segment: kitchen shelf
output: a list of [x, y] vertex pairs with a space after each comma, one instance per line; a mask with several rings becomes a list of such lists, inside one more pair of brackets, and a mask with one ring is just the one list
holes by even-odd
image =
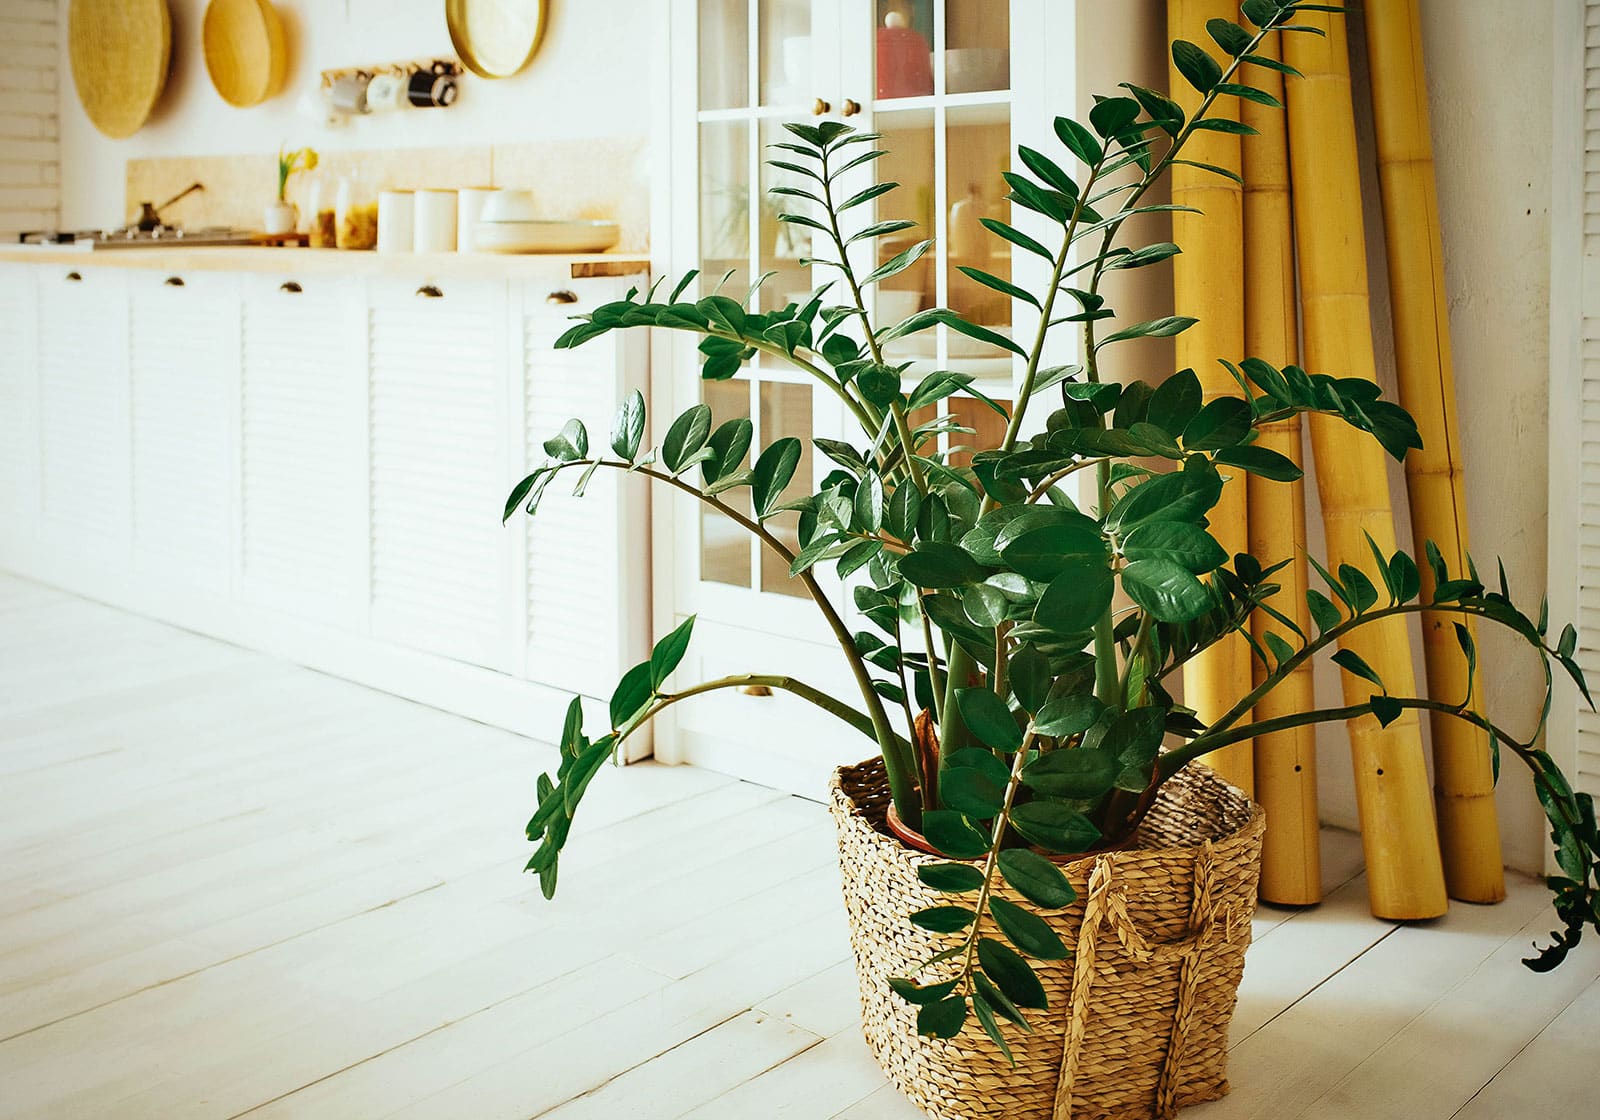
[[429, 278], [504, 279], [550, 276], [553, 271], [563, 271], [573, 279], [646, 273], [649, 263], [645, 254], [617, 253], [585, 254], [383, 254], [367, 251], [270, 247], [191, 247], [114, 249], [88, 252], [69, 248], [20, 246], [0, 247], [0, 262], [67, 265], [80, 269], [86, 267], [182, 272], [215, 271], [289, 274], [424, 276]]

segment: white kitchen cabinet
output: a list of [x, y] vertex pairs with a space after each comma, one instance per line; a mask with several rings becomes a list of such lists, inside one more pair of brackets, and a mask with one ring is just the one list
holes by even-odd
[[127, 301], [122, 273], [79, 267], [49, 266], [32, 270], [37, 309], [34, 339], [38, 408], [38, 456], [41, 534], [51, 541], [91, 545], [109, 563], [126, 564], [131, 511], [128, 366], [126, 345]]
[[[36, 321], [36, 296], [30, 275], [24, 266], [0, 266], [0, 290], [13, 297], [0, 301], [0, 513], [9, 520], [30, 514], [37, 504], [37, 404], [33, 338]], [[0, 529], [0, 537], [10, 530]]]
[[[901, 189], [847, 213], [845, 234], [890, 217], [913, 219], [920, 228], [869, 243], [878, 259], [853, 259], [859, 275], [925, 237], [935, 248], [875, 296], [879, 327], [931, 306], [949, 306], [1001, 332], [1031, 332], [1030, 307], [998, 297], [958, 271], [965, 264], [1036, 287], [1048, 280], [1032, 259], [1011, 261], [1008, 244], [982, 230], [979, 218], [997, 217], [1039, 235], [1034, 216], [1006, 204], [1000, 172], [1012, 168], [1018, 143], [1055, 151], [1054, 116], [1077, 113], [1074, 62], [1076, 4], [1037, 0], [673, 0], [666, 18], [672, 97], [655, 118], [671, 226], [658, 241], [656, 269], [671, 282], [692, 267], [713, 283], [731, 271], [722, 291], [740, 298], [754, 279], [771, 274], [755, 299], [760, 311], [782, 307], [836, 276], [808, 260], [832, 252], [802, 226], [777, 222], [779, 212], [804, 203], [767, 193], [794, 176], [768, 165], [772, 143], [791, 139], [783, 123], [838, 120], [881, 135], [886, 158], [850, 171], [844, 195], [888, 179]], [[856, 688], [821, 618], [781, 559], [690, 497], [661, 496], [672, 512], [658, 520], [657, 558], [657, 633], [692, 613], [698, 620], [684, 676], [713, 677], [736, 671], [786, 672], [854, 701]], [[697, 762], [785, 788], [814, 792], [834, 764], [855, 761], [870, 748], [855, 732], [788, 697], [755, 697], [732, 691], [673, 709], [658, 731], [657, 752], [664, 758]], [[814, 434], [864, 443], [832, 396], [780, 363], [758, 356], [732, 381], [702, 382], [693, 338], [677, 335], [659, 345], [654, 398], [661, 421], [700, 401], [712, 406], [715, 422], [746, 415], [754, 423], [756, 449], [780, 436], [799, 436], [807, 447], [794, 489], [821, 478], [832, 465], [809, 445]], [[908, 378], [953, 365], [980, 376], [987, 394], [1006, 401], [1022, 370], [1009, 356], [967, 353], [969, 340], [942, 327], [909, 338], [891, 358], [911, 363]], [[990, 438], [995, 417], [974, 401], [951, 401], [946, 408]], [[856, 623], [847, 594], [818, 570], [848, 622]], [[769, 526], [793, 541], [793, 527], [778, 520]]]
[[244, 600], [308, 619], [346, 626], [365, 626], [366, 548], [366, 345], [362, 322], [362, 285], [352, 278], [276, 274], [241, 278], [239, 428], [239, 586]]
[[573, 261], [401, 260], [371, 270], [372, 256], [271, 254], [258, 273], [193, 267], [195, 251], [174, 256], [175, 271], [126, 257], [110, 264], [0, 262], [0, 567], [461, 714], [551, 739], [574, 692], [586, 696], [597, 724], [619, 675], [647, 654], [650, 571], [649, 504], [641, 480], [599, 476], [582, 500], [554, 491], [539, 522], [500, 520], [506, 493], [529, 468], [545, 460], [541, 442], [572, 415], [589, 423], [598, 449], [620, 400], [649, 383], [645, 339], [622, 335], [573, 352], [553, 349], [570, 316], [620, 296], [643, 277], [573, 279]]
[[513, 668], [515, 619], [510, 612], [513, 555], [510, 535], [501, 527], [501, 500], [513, 473], [505, 411], [509, 397], [505, 284], [464, 282], [435, 283], [396, 279], [371, 282], [367, 304], [369, 363], [368, 438], [370, 482], [370, 597], [373, 634], [385, 639], [482, 666], [508, 671]]
[[[648, 482], [640, 477], [603, 469], [591, 478], [582, 497], [571, 496], [581, 472], [573, 469], [552, 484], [535, 517], [517, 517], [526, 539], [526, 676], [588, 695], [608, 697], [627, 668], [649, 654]], [[629, 392], [645, 390], [644, 338], [639, 333], [615, 332], [573, 349], [555, 349], [555, 342], [577, 316], [625, 295], [629, 281], [596, 277], [556, 284], [521, 283], [515, 292], [521, 331], [524, 452], [528, 467], [544, 462], [543, 443], [573, 417], [585, 421], [592, 452], [608, 454], [610, 423]]]
[[234, 424], [238, 354], [236, 278], [223, 273], [146, 273], [129, 277], [127, 307], [129, 481], [133, 560], [136, 576], [226, 594], [232, 574], [232, 495], [234, 488]]

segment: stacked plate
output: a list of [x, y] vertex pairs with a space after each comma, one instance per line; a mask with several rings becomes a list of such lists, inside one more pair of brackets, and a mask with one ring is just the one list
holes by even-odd
[[515, 190], [498, 191], [487, 200], [474, 230], [473, 247], [478, 251], [502, 253], [574, 253], [601, 252], [614, 246], [620, 238], [620, 228], [614, 221], [552, 220], [533, 218], [535, 211], [532, 192]]

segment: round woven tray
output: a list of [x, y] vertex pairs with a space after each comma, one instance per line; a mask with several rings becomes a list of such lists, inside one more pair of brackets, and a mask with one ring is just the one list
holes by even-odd
[[[1265, 819], [1263, 811], [1204, 767], [1191, 766], [1168, 783], [1130, 848], [1063, 864], [1080, 897], [1069, 909], [1045, 915], [1075, 954], [1068, 962], [1032, 962], [1047, 993], [1049, 1010], [1029, 1013], [1033, 1034], [1006, 1027], [1017, 1064], [1014, 1069], [972, 1019], [954, 1040], [930, 1039], [916, 1033], [915, 1010], [887, 987], [889, 977], [906, 976], [928, 983], [951, 975], [951, 961], [918, 974], [917, 964], [961, 939], [920, 930], [907, 920], [912, 911], [950, 901], [918, 880], [916, 867], [947, 860], [909, 850], [885, 832], [888, 793], [881, 758], [837, 771], [830, 789], [867, 1042], [888, 1078], [929, 1116], [942, 1120], [1124, 1120], [1172, 1116], [1178, 1108], [1225, 1095], [1227, 1034], [1250, 936]], [[1024, 906], [1027, 902], [1003, 885], [997, 893]]]
[[125, 138], [136, 132], [146, 121], [160, 97], [168, 76], [171, 45], [171, 24], [167, 0], [72, 0], [68, 13], [68, 53], [77, 94], [87, 116], [99, 131], [111, 138]]

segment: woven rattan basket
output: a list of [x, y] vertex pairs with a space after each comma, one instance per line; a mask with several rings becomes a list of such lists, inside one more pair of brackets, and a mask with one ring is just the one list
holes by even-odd
[[[1265, 820], [1262, 810], [1208, 770], [1194, 765], [1167, 783], [1131, 847], [1063, 865], [1080, 896], [1072, 907], [1047, 916], [1075, 954], [1071, 961], [1033, 962], [1048, 995], [1049, 1010], [1030, 1013], [1033, 1034], [1007, 1029], [1017, 1063], [1013, 1069], [972, 1019], [954, 1040], [927, 1039], [916, 1032], [914, 1010], [888, 988], [888, 977], [944, 978], [938, 967], [918, 976], [915, 966], [959, 938], [916, 929], [906, 918], [910, 912], [950, 900], [919, 882], [916, 867], [943, 860], [909, 850], [885, 832], [888, 793], [881, 758], [835, 772], [830, 805], [838, 828], [843, 885], [862, 1000], [864, 1034], [882, 1069], [903, 1093], [936, 1120], [1098, 1120], [1170, 1117], [1179, 1108], [1226, 1094], [1226, 1040], [1250, 935]], [[1024, 903], [1005, 887], [1001, 895]]]

